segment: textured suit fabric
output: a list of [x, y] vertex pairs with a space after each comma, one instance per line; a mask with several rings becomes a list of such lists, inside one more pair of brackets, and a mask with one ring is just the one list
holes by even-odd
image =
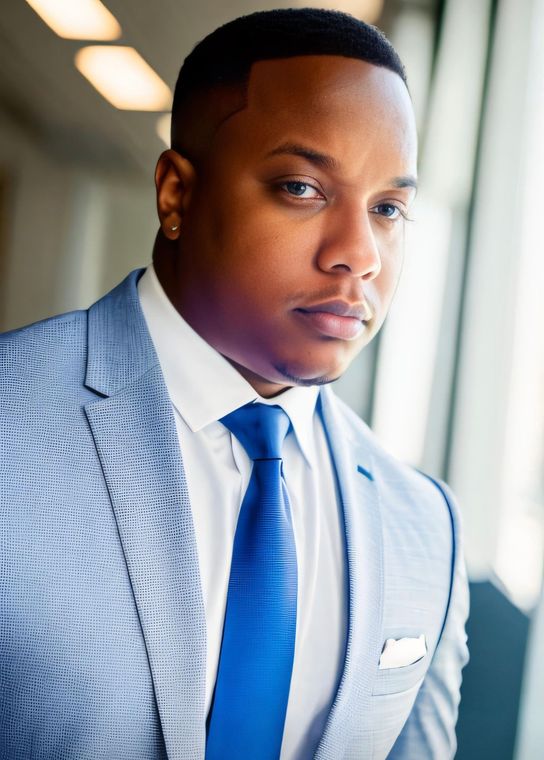
[[296, 649], [283, 736], [281, 760], [303, 760], [315, 751], [336, 692], [343, 667], [347, 628], [347, 580], [342, 511], [325, 432], [320, 415], [315, 413], [320, 386], [292, 387], [273, 399], [263, 399], [227, 360], [190, 327], [168, 299], [152, 266], [148, 266], [137, 284], [139, 301], [158, 359], [171, 402], [186, 474], [199, 560], [199, 569], [206, 619], [206, 664], [205, 709], [209, 712], [216, 680], [235, 532], [242, 499], [251, 478], [252, 463], [242, 444], [219, 420], [234, 410], [254, 401], [277, 404], [288, 414], [292, 424], [282, 450], [284, 473], [289, 495], [296, 544], [298, 583]]
[[[192, 516], [171, 406], [137, 297], [138, 270], [90, 309], [59, 316], [0, 337], [0, 652], [0, 760], [152, 760], [199, 760], [204, 757], [205, 621]], [[468, 594], [461, 552], [458, 512], [449, 488], [396, 461], [380, 446], [366, 425], [325, 386], [317, 403], [325, 425], [339, 485], [344, 518], [349, 578], [349, 622], [344, 673], [315, 756], [316, 760], [377, 760], [388, 757], [445, 760], [453, 755], [461, 670], [467, 659], [464, 625], [468, 611]], [[378, 670], [378, 660], [385, 639], [426, 635], [428, 651], [423, 659], [402, 669]]]

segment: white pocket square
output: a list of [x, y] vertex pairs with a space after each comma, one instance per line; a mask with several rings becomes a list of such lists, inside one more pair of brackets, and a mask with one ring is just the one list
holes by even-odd
[[387, 639], [381, 654], [379, 662], [379, 669], [386, 669], [403, 667], [414, 663], [425, 655], [427, 650], [425, 639], [425, 635], [423, 634], [416, 638]]

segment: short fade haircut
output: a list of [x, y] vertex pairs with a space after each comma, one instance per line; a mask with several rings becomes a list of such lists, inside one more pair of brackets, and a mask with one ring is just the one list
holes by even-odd
[[235, 19], [221, 26], [201, 40], [186, 58], [180, 70], [175, 89], [172, 110], [171, 139], [173, 148], [191, 157], [191, 140], [184, 136], [184, 126], [198, 118], [197, 110], [207, 97], [211, 98], [222, 89], [238, 87], [241, 97], [246, 96], [251, 67], [258, 61], [309, 55], [335, 55], [359, 59], [395, 71], [407, 85], [404, 66], [392, 45], [380, 30], [344, 12], [311, 8], [292, 8], [256, 12]]

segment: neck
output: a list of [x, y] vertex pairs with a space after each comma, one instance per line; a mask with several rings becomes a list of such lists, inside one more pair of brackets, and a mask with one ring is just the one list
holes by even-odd
[[[157, 235], [153, 251], [153, 265], [158, 279], [169, 300], [180, 314], [185, 319], [179, 304], [176, 287], [177, 276], [176, 271], [176, 259], [179, 254], [176, 244], [165, 239], [159, 231]], [[272, 398], [282, 393], [291, 386], [272, 382], [262, 377], [231, 359], [227, 356], [223, 356], [255, 390], [262, 398]], [[201, 334], [192, 323], [191, 327]]]
[[271, 382], [260, 376], [226, 356], [224, 357], [254, 389], [262, 398], [271, 398], [279, 395], [292, 386], [279, 384]]

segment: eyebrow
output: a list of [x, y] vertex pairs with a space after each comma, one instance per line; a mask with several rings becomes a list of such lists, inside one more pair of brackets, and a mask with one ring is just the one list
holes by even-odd
[[[339, 162], [331, 156], [317, 151], [297, 143], [286, 142], [275, 148], [266, 154], [265, 158], [271, 157], [284, 154], [300, 156], [319, 167], [331, 171], [338, 171], [340, 167]], [[416, 177], [410, 175], [394, 177], [391, 181], [393, 186], [400, 189], [410, 187], [417, 189], [418, 186]]]
[[318, 167], [334, 171], [339, 170], [339, 162], [331, 156], [311, 149], [300, 144], [287, 142], [275, 148], [266, 154], [266, 158], [282, 154], [296, 155], [304, 158]]
[[395, 187], [400, 189], [402, 188], [411, 187], [417, 190], [418, 186], [417, 179], [411, 175], [407, 175], [393, 178], [392, 183]]

